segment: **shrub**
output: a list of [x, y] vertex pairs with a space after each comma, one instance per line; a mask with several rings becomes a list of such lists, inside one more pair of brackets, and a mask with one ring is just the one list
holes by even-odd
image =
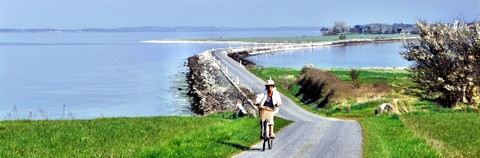
[[434, 24], [430, 24], [424, 21], [418, 21], [417, 26], [421, 38], [417, 41], [409, 42], [404, 44], [406, 51], [400, 53], [408, 60], [416, 63], [408, 70], [412, 72], [411, 78], [424, 90], [424, 93], [431, 96], [436, 96], [433, 99], [440, 103], [445, 107], [453, 107], [456, 103], [461, 101], [465, 103], [475, 104], [474, 94], [473, 90], [475, 85], [480, 85], [480, 22], [475, 22], [472, 28], [464, 22], [456, 22], [453, 24], [440, 23]]
[[357, 87], [361, 86], [360, 85], [358, 81], [358, 80], [360, 76], [361, 71], [359, 70], [351, 69], [350, 73], [349, 74], [349, 75], [351, 79], [353, 84]]
[[[375, 83], [371, 83], [356, 87], [351, 83], [343, 81], [336, 76], [328, 72], [317, 69], [311, 66], [305, 66], [301, 71], [301, 73], [292, 87], [298, 86], [299, 90], [295, 92], [295, 97], [300, 97], [300, 101], [306, 104], [316, 104], [318, 108], [324, 108], [328, 103], [332, 102], [339, 103], [344, 101], [347, 99], [360, 99], [366, 101], [377, 99], [383, 95], [391, 92], [391, 87], [386, 83], [381, 82]], [[357, 107], [351, 107], [351, 109], [355, 109]], [[360, 73], [356, 72], [357, 76]]]
[[330, 73], [313, 68], [304, 68], [301, 73], [297, 80], [296, 84], [300, 85], [301, 87], [296, 95], [297, 97], [302, 95], [301, 101], [307, 104], [316, 103], [318, 107], [324, 107], [331, 101], [335, 101], [350, 93], [349, 89], [353, 87], [352, 85], [342, 81], [341, 79]]

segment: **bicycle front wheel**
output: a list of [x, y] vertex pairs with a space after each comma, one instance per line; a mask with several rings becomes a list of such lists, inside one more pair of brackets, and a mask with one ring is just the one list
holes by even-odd
[[269, 149], [270, 147], [269, 137], [268, 133], [269, 135], [269, 130], [268, 125], [266, 120], [265, 119], [262, 123], [263, 128], [262, 126], [264, 132], [263, 133], [264, 137], [263, 146], [263, 150], [264, 152], [267, 144], [268, 144]]
[[271, 149], [273, 148], [273, 139], [269, 139], [268, 142], [268, 148]]
[[263, 144], [263, 148], [262, 151], [265, 151], [266, 147], [266, 145], [267, 143], [269, 147], [270, 145], [268, 139], [269, 138], [264, 138]]

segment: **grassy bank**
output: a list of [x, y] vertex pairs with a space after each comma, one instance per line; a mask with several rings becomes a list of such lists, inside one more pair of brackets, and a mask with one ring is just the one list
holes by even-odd
[[477, 113], [444, 112], [422, 111], [418, 111], [400, 115], [384, 115], [366, 118], [361, 121], [364, 132], [364, 157], [478, 157], [480, 154], [480, 132], [477, 127], [480, 127], [480, 115]]
[[425, 140], [419, 137], [413, 135], [412, 131], [405, 126], [398, 115], [388, 116], [390, 115], [383, 115], [376, 117], [371, 117], [363, 120], [361, 123], [364, 130], [364, 156], [367, 157], [439, 157], [439, 154], [429, 146]]
[[[291, 43], [314, 42], [318, 42], [335, 41], [339, 40], [339, 35], [336, 35], [332, 36], [310, 36], [288, 37], [266, 37], [244, 38], [214, 38], [192, 39], [188, 39], [186, 40], [201, 41], [230, 41], [253, 42], [276, 43], [286, 42]], [[418, 35], [412, 35], [390, 34], [367, 34], [363, 35], [359, 34], [354, 34], [350, 35], [346, 35], [346, 39], [365, 39], [386, 38], [390, 38], [411, 37], [418, 37]]]
[[[354, 119], [359, 121], [362, 125], [364, 136], [364, 157], [477, 157], [480, 153], [480, 131], [476, 129], [480, 126], [480, 115], [477, 113], [465, 113], [453, 110], [437, 109], [435, 103], [419, 100], [416, 94], [418, 91], [412, 81], [408, 76], [409, 72], [402, 70], [370, 69], [362, 69], [358, 83], [365, 85], [380, 82], [387, 83], [392, 88], [392, 92], [379, 98], [372, 98], [363, 100], [357, 99], [351, 99], [346, 102], [340, 104], [351, 104], [351, 113], [346, 113], [339, 103], [333, 103], [325, 108], [318, 108], [314, 105], [305, 105], [295, 95], [300, 87], [293, 85], [300, 73], [301, 69], [281, 68], [253, 68], [249, 71], [265, 80], [271, 77], [276, 81], [278, 89], [284, 94], [303, 108], [319, 115], [347, 119]], [[409, 105], [410, 112], [402, 115], [388, 115], [374, 116], [374, 111], [377, 106], [385, 102], [391, 102], [394, 98], [398, 98], [410, 100]], [[333, 74], [347, 82], [351, 82], [349, 74], [351, 69], [322, 69]]]
[[444, 157], [478, 157], [480, 154], [480, 130], [477, 129], [480, 127], [480, 115], [477, 113], [472, 113], [444, 112], [440, 113], [424, 112], [415, 112], [406, 115], [404, 121], [408, 128], [413, 130], [415, 135], [426, 139], [429, 145], [436, 149]]
[[[197, 117], [193, 116], [187, 117], [176, 116], [154, 117], [122, 118], [108, 118], [89, 120], [53, 120], [31, 121], [24, 120], [0, 122], [0, 157], [112, 157], [188, 157], [197, 155], [203, 157], [226, 157], [246, 149], [258, 141], [259, 127], [257, 118], [243, 118], [234, 120], [223, 118], [221, 113], [205, 117]], [[276, 128], [280, 129], [292, 121], [276, 118]], [[226, 114], [226, 118], [232, 114]]]

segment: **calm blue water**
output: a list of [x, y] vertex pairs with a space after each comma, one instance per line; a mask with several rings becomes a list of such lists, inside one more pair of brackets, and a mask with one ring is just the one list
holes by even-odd
[[348, 46], [326, 47], [290, 51], [286, 51], [270, 54], [264, 54], [247, 58], [253, 61], [262, 66], [285, 67], [301, 68], [308, 63], [312, 63], [318, 67], [323, 68], [354, 68], [377, 67], [406, 67], [411, 64], [398, 53], [402, 50], [402, 42], [397, 42], [395, 43], [369, 44]]
[[264, 32], [245, 31], [235, 32], [166, 32], [144, 33], [18, 33], [0, 34], [0, 119], [8, 119], [25, 118], [40, 119], [44, 118], [55, 119], [65, 118], [71, 111], [73, 118], [77, 119], [102, 117], [174, 115], [190, 115], [190, 100], [185, 95], [185, 90], [181, 91], [177, 88], [186, 89], [185, 72], [189, 69], [183, 65], [189, 56], [212, 48], [227, 47], [231, 45], [207, 44], [151, 44], [138, 42], [143, 40], [162, 39], [232, 37], [296, 36], [309, 35], [318, 35], [318, 32], [300, 31], [290, 31], [280, 32], [276, 31]]

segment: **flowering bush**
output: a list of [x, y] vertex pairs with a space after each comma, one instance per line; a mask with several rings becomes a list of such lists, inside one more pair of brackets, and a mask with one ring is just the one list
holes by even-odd
[[417, 21], [417, 27], [421, 38], [417, 41], [412, 41], [404, 44], [406, 50], [400, 54], [406, 59], [415, 63], [409, 70], [413, 73], [412, 77], [419, 87], [425, 90], [425, 94], [435, 96], [435, 100], [445, 107], [451, 107], [460, 102], [471, 104], [476, 104], [475, 96], [477, 92], [475, 92], [475, 86], [479, 86], [480, 70], [480, 22], [470, 24], [456, 21], [454, 24], [442, 23], [431, 24], [425, 21]]

